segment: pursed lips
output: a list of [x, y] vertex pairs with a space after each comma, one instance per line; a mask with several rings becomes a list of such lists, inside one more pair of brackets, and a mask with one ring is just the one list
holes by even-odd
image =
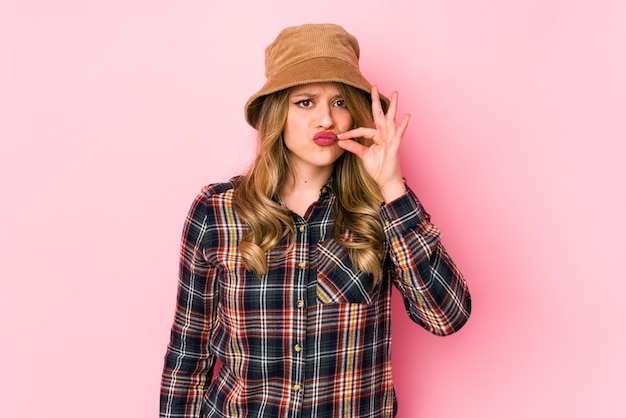
[[330, 146], [335, 144], [339, 140], [336, 134], [330, 131], [323, 131], [315, 134], [312, 140], [319, 146]]

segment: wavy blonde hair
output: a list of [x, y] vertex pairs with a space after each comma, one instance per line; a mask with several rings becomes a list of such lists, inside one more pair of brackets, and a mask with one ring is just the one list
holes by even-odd
[[[259, 141], [257, 156], [249, 170], [235, 190], [233, 207], [251, 229], [238, 244], [245, 267], [260, 278], [268, 269], [267, 255], [284, 237], [293, 237], [295, 230], [289, 210], [274, 200], [286, 178], [294, 174], [282, 136], [287, 117], [289, 88], [267, 96], [261, 105], [257, 128]], [[361, 271], [371, 274], [377, 283], [382, 277], [382, 261], [384, 254], [384, 234], [379, 212], [383, 198], [378, 186], [365, 170], [359, 158], [350, 152], [346, 152], [335, 162], [333, 175], [336, 192], [335, 223], [332, 234], [339, 244], [348, 249], [352, 264]], [[347, 85], [336, 83], [353, 119], [353, 127], [372, 126], [371, 100], [365, 92]], [[366, 140], [359, 138], [358, 143], [367, 144]], [[288, 250], [294, 245], [292, 241]]]

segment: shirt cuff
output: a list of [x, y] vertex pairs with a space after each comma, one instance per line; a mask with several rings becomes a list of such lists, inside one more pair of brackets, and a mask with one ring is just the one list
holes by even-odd
[[407, 192], [402, 196], [392, 201], [387, 203], [381, 207], [380, 215], [384, 226], [385, 232], [389, 232], [389, 230], [397, 231], [402, 233], [408, 230], [412, 230], [419, 229], [420, 225], [424, 220], [429, 221], [430, 217], [421, 204], [417, 197], [410, 188], [407, 187]]

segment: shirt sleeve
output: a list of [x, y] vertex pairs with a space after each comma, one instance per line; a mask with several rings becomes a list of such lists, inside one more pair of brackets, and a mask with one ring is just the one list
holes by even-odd
[[215, 357], [209, 349], [211, 331], [215, 318], [218, 296], [216, 282], [216, 270], [212, 264], [207, 261], [204, 252], [208, 223], [208, 213], [205, 193], [201, 193], [194, 202], [190, 210], [185, 223], [182, 236], [176, 310], [169, 344], [166, 352], [162, 377], [160, 403], [160, 418], [199, 418], [201, 414], [203, 396], [211, 380]]
[[412, 320], [434, 334], [442, 336], [452, 334], [461, 328], [469, 318], [471, 310], [471, 299], [465, 278], [449, 256], [440, 241], [440, 230], [430, 222], [430, 218], [413, 192], [409, 188], [405, 195], [383, 206], [381, 212], [387, 243], [393, 281], [402, 294], [407, 312]]

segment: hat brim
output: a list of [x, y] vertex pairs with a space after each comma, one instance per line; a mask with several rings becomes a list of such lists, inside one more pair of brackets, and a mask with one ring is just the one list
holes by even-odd
[[[361, 73], [355, 70], [354, 66], [340, 59], [325, 57], [310, 59], [288, 67], [276, 74], [270, 76], [263, 87], [255, 94], [248, 99], [245, 106], [245, 114], [246, 120], [252, 127], [257, 128], [258, 118], [261, 105], [265, 96], [289, 88], [310, 83], [331, 82], [342, 83], [359, 89], [369, 94], [371, 93], [371, 84], [365, 79]], [[389, 100], [384, 95], [380, 95], [382, 105], [385, 112], [389, 105]]]

